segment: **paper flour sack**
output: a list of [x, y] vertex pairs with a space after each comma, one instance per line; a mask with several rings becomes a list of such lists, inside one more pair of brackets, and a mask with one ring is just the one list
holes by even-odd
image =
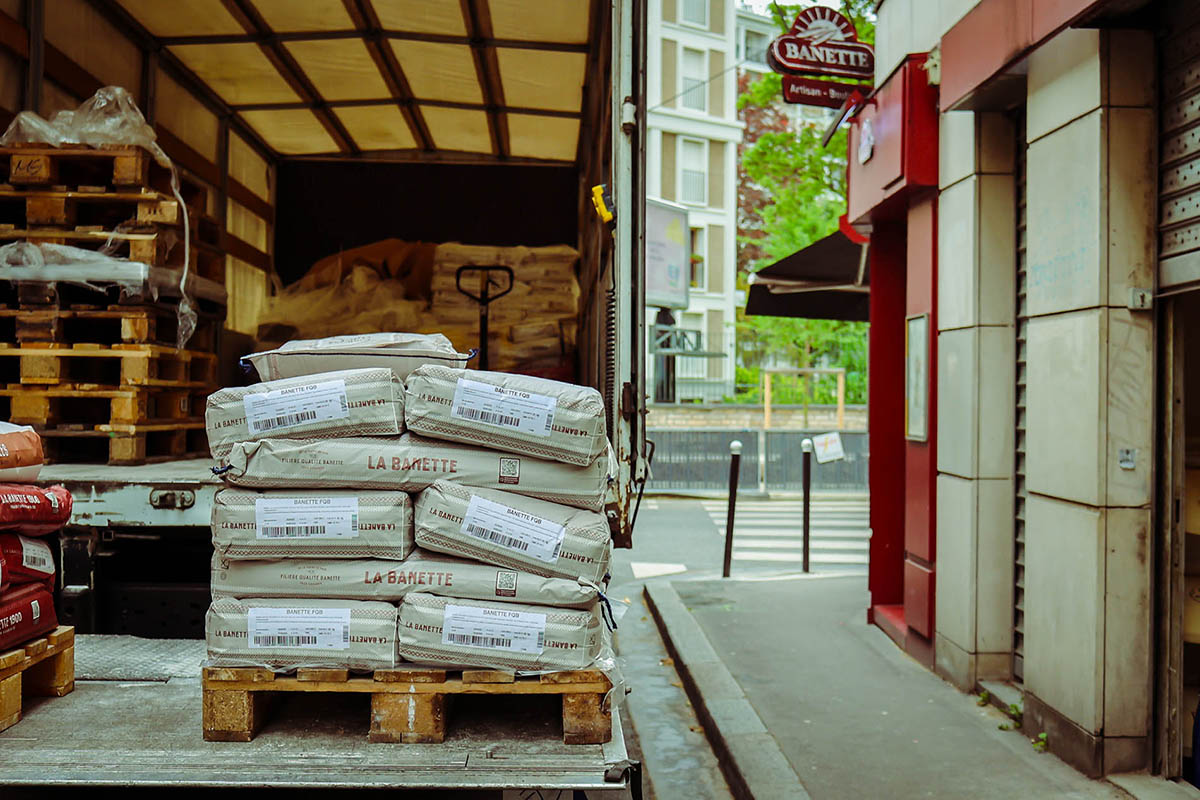
[[224, 488], [215, 494], [212, 515], [212, 539], [215, 553], [229, 560], [252, 559], [307, 558], [335, 559], [374, 558], [401, 560], [407, 558], [414, 548], [412, 504], [409, 495], [400, 491], [362, 491], [331, 489], [307, 491], [270, 490], [259, 492]]
[[348, 669], [365, 671], [394, 668], [397, 664], [396, 641], [397, 608], [389, 603], [327, 599], [249, 599], [215, 598], [206, 615], [206, 639], [210, 664], [214, 666], [263, 666], [287, 670], [303, 667]]
[[601, 582], [608, 573], [611, 554], [611, 538], [606, 518], [601, 514], [495, 490], [469, 487], [439, 480], [418, 495], [414, 512], [415, 536], [421, 548], [528, 571], [536, 574]]
[[228, 561], [215, 554], [212, 563], [211, 591], [214, 597], [319, 597], [396, 602], [414, 590], [441, 595], [494, 601], [583, 608], [592, 606], [598, 598], [598, 587], [577, 580], [541, 576], [523, 571], [418, 551], [403, 562], [375, 559], [301, 559]]
[[581, 610], [449, 598], [416, 591], [406, 596], [399, 608], [399, 651], [402, 658], [419, 663], [531, 670], [568, 670], [588, 668], [599, 653], [603, 641], [602, 624], [596, 608]]
[[425, 366], [414, 371], [406, 381], [406, 424], [412, 430], [430, 437], [479, 445], [484, 447], [582, 466], [590, 464], [605, 452], [607, 445], [604, 404], [600, 394], [594, 389], [541, 378], [497, 372], [454, 369], [437, 366]]
[[31, 426], [17, 425], [0, 420], [0, 481], [16, 483], [28, 483], [36, 480], [44, 461], [41, 437]]
[[215, 392], [208, 397], [205, 418], [211, 453], [214, 458], [223, 458], [235, 443], [275, 437], [324, 438], [343, 436], [386, 436], [403, 432], [403, 386], [390, 370], [377, 368], [339, 371], [262, 383], [246, 387], [230, 387]]
[[390, 368], [400, 381], [404, 381], [413, 370], [428, 363], [452, 367], [464, 367], [472, 355], [457, 352], [448, 338], [441, 334], [423, 334], [387, 332], [379, 333], [337, 336], [320, 339], [290, 341], [274, 350], [251, 354], [241, 360], [254, 366], [262, 381], [311, 375], [341, 369], [376, 368]]
[[236, 443], [225, 458], [225, 466], [218, 471], [229, 484], [245, 487], [386, 489], [418, 493], [439, 479], [473, 486], [500, 489], [561, 504], [598, 511], [602, 510], [610, 473], [610, 458], [602, 458], [582, 467], [420, 437], [409, 433], [396, 437], [372, 437], [320, 440], [273, 439]]

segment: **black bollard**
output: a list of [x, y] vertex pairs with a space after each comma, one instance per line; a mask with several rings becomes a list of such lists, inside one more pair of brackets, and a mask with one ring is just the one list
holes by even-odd
[[733, 548], [733, 534], [736, 498], [737, 492], [742, 444], [739, 440], [735, 440], [730, 443], [731, 460], [729, 488], [729, 496], [727, 513], [723, 570], [723, 577], [728, 578], [730, 574]]
[[802, 442], [802, 481], [803, 487], [802, 526], [802, 571], [807, 574], [810, 570], [810, 510], [811, 472], [812, 460], [814, 447], [811, 439], [805, 438]]

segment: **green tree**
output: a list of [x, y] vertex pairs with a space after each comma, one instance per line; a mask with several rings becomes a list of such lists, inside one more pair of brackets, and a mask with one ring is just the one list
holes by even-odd
[[[740, 195], [738, 245], [739, 287], [745, 289], [747, 274], [789, 255], [836, 230], [839, 217], [845, 212], [846, 134], [844, 126], [825, 148], [821, 142], [831, 114], [803, 115], [796, 124], [784, 124], [781, 76], [769, 72], [753, 83], [741, 82], [738, 104], [740, 118], [747, 124], [747, 135], [740, 150], [739, 177]], [[861, 403], [866, 400], [866, 323], [771, 317], [749, 317], [738, 311], [738, 402], [761, 402], [761, 368], [770, 365], [842, 367], [846, 369], [846, 402]], [[811, 380], [776, 380], [773, 402], [828, 403], [835, 400], [836, 382], [831, 378]], [[874, 43], [874, 0], [842, 0], [841, 11], [854, 21], [862, 41]], [[802, 6], [773, 4], [772, 13], [781, 30], [786, 30]]]

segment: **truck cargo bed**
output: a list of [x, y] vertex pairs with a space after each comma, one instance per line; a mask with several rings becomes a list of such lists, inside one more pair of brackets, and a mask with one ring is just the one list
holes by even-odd
[[304, 707], [282, 703], [269, 725], [250, 743], [204, 742], [201, 733], [200, 663], [204, 653], [203, 642], [191, 640], [157, 641], [116, 636], [78, 636], [77, 641], [77, 684], [74, 693], [60, 699], [27, 701], [25, 718], [0, 736], [0, 786], [79, 786], [84, 785], [213, 787], [453, 789], [582, 789], [592, 798], [640, 797], [639, 772], [628, 760], [618, 711], [613, 714], [613, 740], [604, 745], [564, 745], [556, 716], [523, 703], [499, 708], [505, 698], [460, 698], [453, 727], [441, 744], [370, 744], [363, 732], [368, 703], [348, 703], [345, 696], [301, 696]]

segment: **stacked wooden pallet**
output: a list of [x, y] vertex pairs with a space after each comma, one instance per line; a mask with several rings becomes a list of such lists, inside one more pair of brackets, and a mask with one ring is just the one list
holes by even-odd
[[[202, 401], [216, 383], [216, 352], [225, 311], [220, 305], [198, 300], [199, 320], [186, 350], [177, 349], [178, 300], [101, 279], [89, 280], [87, 284], [0, 280], [0, 418], [35, 426], [43, 437], [48, 460], [129, 464], [206, 453]], [[169, 177], [141, 147], [48, 147], [27, 145], [0, 149], [0, 246], [12, 241], [69, 245], [176, 271], [184, 268], [183, 211], [169, 189]], [[223, 283], [225, 270], [218, 226], [203, 214], [205, 191], [185, 181], [181, 193], [190, 218], [190, 263], [193, 274]]]

